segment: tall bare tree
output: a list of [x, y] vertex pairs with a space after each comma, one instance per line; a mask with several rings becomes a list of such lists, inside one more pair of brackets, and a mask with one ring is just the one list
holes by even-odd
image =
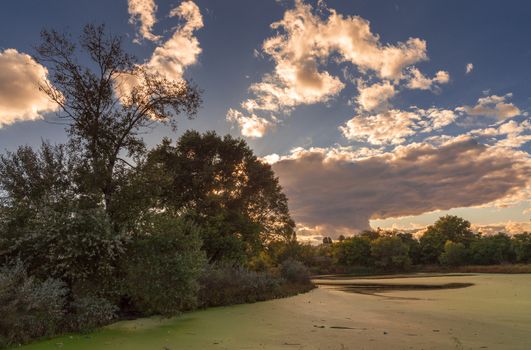
[[36, 59], [50, 70], [49, 83], [42, 83], [41, 88], [60, 108], [59, 117], [67, 122], [71, 151], [78, 153], [81, 157], [82, 180], [83, 193], [97, 202], [101, 202], [112, 218], [113, 206], [113, 197], [119, 186], [119, 179], [132, 166], [130, 160], [142, 154], [145, 146], [140, 134], [152, 127], [154, 123], [163, 123], [175, 128], [177, 115], [184, 114], [191, 118], [195, 116], [201, 103], [200, 90], [187, 80], [175, 81], [169, 80], [157, 72], [153, 72], [137, 62], [134, 57], [125, 52], [121, 37], [107, 34], [104, 26], [86, 25], [81, 34], [78, 43], [74, 43], [69, 35], [52, 30], [44, 30], [41, 34], [42, 42], [37, 48]]

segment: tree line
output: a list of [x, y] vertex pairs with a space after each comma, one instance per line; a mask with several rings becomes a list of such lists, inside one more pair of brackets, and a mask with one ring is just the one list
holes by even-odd
[[364, 231], [351, 237], [340, 236], [338, 240], [334, 242], [330, 237], [325, 237], [322, 244], [317, 246], [303, 245], [298, 248], [298, 257], [317, 272], [335, 272], [361, 270], [372, 272], [379, 271], [405, 271], [424, 266], [437, 266], [448, 268], [470, 265], [531, 264], [531, 233], [525, 232], [511, 236], [502, 232], [492, 235], [485, 235], [473, 232], [469, 221], [456, 216], [447, 215], [440, 218], [417, 237], [410, 233], [397, 231], [375, 230]]

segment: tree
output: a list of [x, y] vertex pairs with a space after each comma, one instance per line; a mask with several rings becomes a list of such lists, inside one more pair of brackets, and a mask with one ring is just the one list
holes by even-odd
[[531, 262], [531, 233], [525, 232], [523, 233], [514, 235], [512, 238], [513, 249], [515, 253], [515, 257], [517, 262], [522, 263], [526, 263]]
[[455, 243], [463, 243], [467, 248], [473, 242], [476, 236], [472, 231], [470, 222], [459, 217], [450, 215], [445, 215], [447, 216], [440, 217], [434, 224], [429, 226], [424, 234], [420, 239], [421, 258], [424, 263], [436, 263], [440, 255], [443, 251], [445, 242], [449, 240]]
[[401, 270], [406, 269], [412, 264], [408, 255], [409, 251], [408, 246], [401, 241], [401, 239], [395, 236], [383, 236], [372, 241], [371, 242], [371, 255], [376, 266], [385, 270]]
[[455, 243], [451, 241], [447, 241], [444, 246], [444, 252], [439, 256], [439, 261], [442, 265], [453, 266], [458, 266], [462, 265], [466, 263], [468, 257], [467, 250], [463, 243]]
[[244, 141], [230, 136], [220, 137], [213, 132], [203, 134], [193, 131], [187, 131], [173, 147], [168, 139], [151, 152], [142, 168], [149, 188], [156, 200], [155, 207], [161, 210], [170, 210], [176, 213], [184, 213], [202, 228], [203, 247], [211, 261], [222, 260], [228, 256], [255, 255], [267, 245], [276, 240], [287, 242], [294, 240], [294, 223], [290, 216], [286, 198], [270, 166], [258, 159]]
[[[116, 209], [113, 201], [116, 193], [120, 190], [121, 180], [131, 167], [130, 162], [124, 158], [134, 159], [143, 153], [145, 146], [140, 134], [156, 122], [168, 124], [174, 127], [177, 114], [186, 113], [190, 118], [195, 115], [201, 102], [200, 91], [187, 81], [171, 81], [159, 74], [151, 72], [135, 62], [135, 59], [124, 51], [121, 37], [106, 34], [104, 26], [86, 25], [77, 45], [66, 35], [53, 30], [45, 30], [41, 32], [42, 42], [37, 48], [37, 61], [47, 66], [50, 72], [49, 83], [43, 82], [41, 88], [61, 109], [60, 117], [68, 123], [69, 147], [79, 155], [79, 194], [88, 198], [96, 205], [103, 203], [106, 211], [112, 217]], [[80, 61], [91, 62], [87, 66], [83, 66]]]
[[498, 264], [506, 262], [510, 262], [514, 260], [514, 251], [513, 251], [510, 237], [504, 233], [500, 233], [490, 236], [481, 236], [472, 243], [470, 247], [472, 257], [472, 261], [476, 264], [485, 265]]
[[368, 238], [356, 236], [344, 240], [338, 243], [333, 246], [333, 256], [336, 263], [348, 266], [368, 266], [370, 262], [371, 246], [371, 242]]

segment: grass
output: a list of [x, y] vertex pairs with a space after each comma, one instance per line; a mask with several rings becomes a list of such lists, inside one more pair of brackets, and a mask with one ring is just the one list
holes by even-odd
[[421, 266], [415, 269], [415, 271], [420, 272], [446, 272], [469, 273], [488, 273], [511, 274], [524, 274], [531, 273], [531, 264], [502, 264], [500, 265], [470, 265], [454, 267], [428, 266]]

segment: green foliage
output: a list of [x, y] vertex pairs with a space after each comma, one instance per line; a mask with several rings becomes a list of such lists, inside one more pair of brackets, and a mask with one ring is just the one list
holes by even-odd
[[67, 289], [63, 283], [54, 279], [48, 279], [41, 281], [29, 276], [23, 264], [18, 260], [14, 265], [0, 267], [0, 346], [7, 346], [21, 343], [33, 338], [53, 335], [59, 330], [65, 310]]
[[197, 280], [203, 270], [205, 262], [204, 252], [200, 251], [201, 243], [197, 227], [190, 223], [164, 214], [158, 214], [145, 224], [141, 235], [130, 242], [122, 262], [124, 277], [125, 292], [131, 299], [137, 310], [145, 314], [151, 314], [174, 315], [195, 305], [198, 288]]
[[513, 248], [515, 255], [516, 261], [520, 263], [527, 263], [531, 262], [531, 233], [524, 232], [520, 234], [514, 235], [512, 239]]
[[272, 275], [268, 272], [261, 272], [251, 271], [241, 267], [225, 266], [209, 266], [200, 279], [201, 287], [199, 294], [200, 305], [204, 307], [238, 304], [260, 301], [274, 298], [281, 295], [281, 287], [282, 281]]
[[334, 244], [332, 252], [334, 260], [337, 264], [348, 266], [367, 266], [371, 263], [370, 259], [371, 251], [371, 241], [366, 237], [354, 236]]
[[288, 281], [293, 283], [308, 284], [310, 283], [310, 275], [308, 269], [304, 264], [299, 261], [291, 259], [288, 259], [281, 264], [280, 269], [282, 277]]
[[441, 233], [433, 229], [428, 229], [420, 238], [419, 242], [420, 248], [420, 258], [422, 262], [426, 264], [430, 264], [437, 263], [439, 256], [443, 253], [444, 249], [444, 244], [448, 239]]
[[244, 141], [227, 136], [221, 138], [213, 132], [203, 134], [193, 131], [187, 131], [173, 147], [167, 139], [147, 156], [147, 160], [142, 168], [151, 189], [157, 196], [159, 205], [177, 212], [185, 212], [202, 228], [203, 248], [211, 262], [232, 261], [237, 264], [242, 256], [251, 257], [264, 249], [267, 243], [277, 240], [289, 241], [294, 235], [294, 224], [290, 217], [286, 198], [270, 166], [258, 159]]
[[71, 313], [67, 318], [68, 328], [75, 331], [90, 331], [98, 327], [109, 323], [117, 317], [118, 307], [107, 300], [106, 299], [92, 296], [88, 296], [76, 300], [70, 305]]
[[468, 257], [468, 253], [466, 248], [463, 243], [455, 243], [451, 241], [447, 241], [444, 246], [444, 252], [440, 255], [439, 260], [442, 265], [451, 266], [458, 266], [466, 264]]
[[499, 233], [491, 236], [484, 236], [480, 237], [473, 242], [470, 247], [473, 264], [485, 265], [498, 264], [506, 262], [510, 262], [514, 260], [514, 254], [512, 247], [511, 240], [509, 236], [503, 233]]
[[111, 224], [104, 211], [96, 209], [91, 210], [61, 211], [53, 210], [47, 207], [43, 207], [34, 210], [21, 221], [15, 215], [8, 219], [19, 222], [19, 226], [14, 228], [11, 221], [4, 225], [11, 228], [0, 242], [1, 255], [5, 262], [19, 256], [24, 261], [30, 273], [43, 279], [49, 277], [57, 278], [66, 282], [75, 290], [78, 286], [94, 284], [96, 288], [105, 280], [112, 279], [112, 274], [117, 260], [123, 251], [123, 239], [115, 235], [112, 229]]
[[386, 270], [403, 270], [409, 268], [411, 264], [411, 261], [408, 255], [409, 251], [409, 247], [401, 241], [401, 239], [395, 236], [383, 236], [371, 242], [371, 255], [376, 267]]

